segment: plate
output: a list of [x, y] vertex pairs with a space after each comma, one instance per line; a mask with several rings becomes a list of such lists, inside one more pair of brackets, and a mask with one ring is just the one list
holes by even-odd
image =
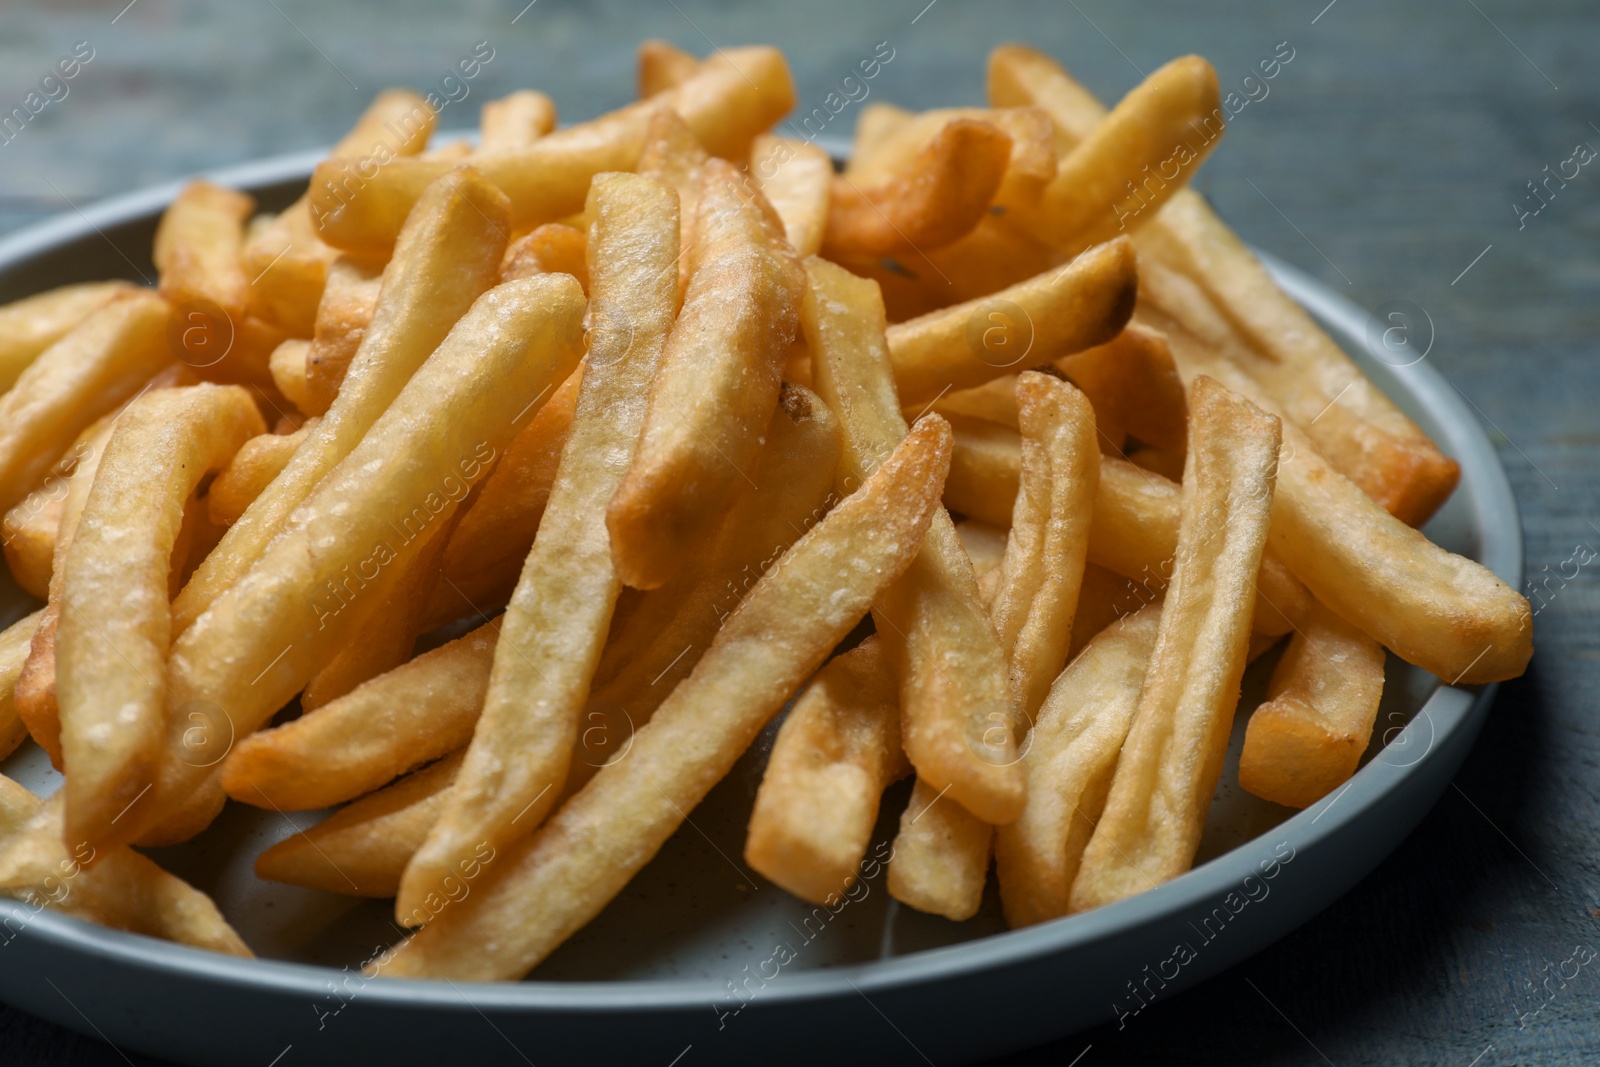
[[[358, 965], [399, 936], [383, 903], [258, 882], [250, 872], [256, 854], [322, 814], [263, 812], [232, 803], [214, 827], [189, 844], [153, 852], [159, 862], [210, 894], [261, 958], [238, 961], [0, 901], [0, 1000], [124, 1048], [192, 1064], [288, 1066], [378, 1061], [494, 1064], [627, 1062], [663, 1065], [968, 1062], [1110, 1021], [1131, 1022], [1144, 1008], [1234, 964], [1305, 922], [1365, 875], [1416, 825], [1452, 779], [1481, 727], [1496, 687], [1455, 688], [1392, 657], [1374, 742], [1357, 774], [1340, 791], [1299, 813], [1239, 791], [1235, 771], [1247, 709], [1259, 701], [1272, 664], [1269, 656], [1249, 671], [1227, 765], [1194, 870], [1149, 892], [1098, 910], [1018, 931], [1005, 930], [992, 885], [980, 915], [960, 925], [903, 908], [888, 898], [881, 871], [835, 908], [811, 908], [766, 882], [742, 864], [743, 831], [772, 733], [771, 728], [617, 901], [521, 983], [484, 985], [363, 979]], [[1480, 561], [1513, 586], [1522, 578], [1521, 532], [1510, 486], [1489, 441], [1450, 385], [1425, 360], [1399, 367], [1380, 359], [1369, 315], [1304, 274], [1263, 255], [1285, 289], [1314, 314], [1378, 384], [1463, 468], [1460, 488], [1425, 530], [1436, 542]], [[153, 280], [148, 254], [158, 216], [180, 188], [176, 182], [65, 214], [0, 241], [0, 302], [68, 282], [113, 277]], [[215, 172], [211, 180], [252, 192], [266, 211], [298, 197], [320, 153], [302, 153]], [[0, 766], [0, 771], [43, 793], [60, 781], [31, 743]], [[909, 783], [886, 796], [874, 848], [886, 854]], [[20, 617], [35, 605], [7, 579], [0, 587], [0, 622]]]

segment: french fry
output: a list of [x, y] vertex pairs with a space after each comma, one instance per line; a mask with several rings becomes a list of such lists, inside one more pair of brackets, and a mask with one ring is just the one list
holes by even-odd
[[345, 459], [472, 303], [496, 281], [509, 227], [505, 197], [469, 167], [444, 176], [421, 200], [386, 269], [379, 305], [334, 404], [287, 466], [229, 530], [173, 604], [173, 633], [182, 633], [225, 591], [238, 582], [297, 508], [332, 469]]
[[832, 161], [826, 152], [809, 142], [763, 134], [752, 145], [753, 170], [757, 184], [782, 221], [787, 240], [798, 256], [804, 257], [820, 252], [829, 214], [833, 171]]
[[163, 215], [155, 236], [153, 260], [159, 274], [159, 293], [182, 314], [191, 307], [208, 318], [220, 312], [230, 324], [242, 323], [245, 317], [248, 284], [241, 258], [244, 240], [243, 227], [255, 203], [248, 195], [198, 179], [185, 186]]
[[28, 730], [16, 710], [14, 697], [16, 684], [30, 652], [32, 640], [45, 610], [40, 609], [0, 631], [0, 760], [8, 756], [28, 737]]
[[[600, 172], [633, 169], [639, 160], [650, 115], [661, 105], [681, 114], [708, 152], [733, 160], [747, 156], [751, 140], [794, 107], [794, 89], [786, 62], [774, 48], [722, 49], [679, 86], [593, 121], [554, 132], [525, 147], [480, 158], [475, 165], [510, 198], [512, 223], [520, 230], [561, 219], [582, 209], [591, 179]], [[334, 159], [319, 165], [311, 180], [311, 208], [322, 238], [337, 247], [380, 255], [395, 239], [411, 207], [428, 184], [449, 170], [447, 161], [395, 160], [379, 168]]]
[[501, 849], [538, 827], [556, 800], [566, 777], [583, 707], [623, 582], [613, 537], [608, 534], [608, 505], [634, 468], [636, 440], [641, 452], [650, 446], [647, 407], [659, 369], [667, 366], [668, 333], [675, 305], [678, 222], [672, 190], [642, 175], [597, 176], [589, 199], [595, 266], [593, 327], [575, 414], [548, 503], [503, 622], [484, 708], [442, 816], [404, 874], [395, 909], [402, 923], [483, 841]]
[[42, 599], [47, 598], [50, 580], [54, 570], [55, 545], [69, 490], [71, 476], [78, 463], [90, 453], [90, 447], [115, 414], [103, 417], [82, 431], [72, 446], [54, 465], [41, 483], [0, 520], [0, 540], [13, 578], [29, 593]]
[[681, 254], [677, 265], [678, 287], [678, 306], [682, 305], [696, 261], [696, 225], [704, 171], [709, 155], [691, 128], [677, 112], [665, 107], [656, 110], [650, 117], [646, 127], [644, 146], [639, 157], [637, 173], [661, 182], [677, 192], [679, 200]]
[[1246, 659], [1250, 612], [1247, 591], [1260, 567], [1271, 521], [1281, 432], [1279, 420], [1209, 378], [1194, 381], [1190, 397], [1189, 461], [1183, 490], [1177, 561], [1132, 725], [1122, 748], [1105, 806], [1082, 857], [1069, 898], [1069, 911], [1082, 911], [1127, 897], [1184, 872], [1191, 865], [1221, 768]]
[[1075, 81], [1052, 59], [1043, 53], [1023, 45], [1009, 44], [996, 47], [990, 54], [987, 69], [987, 94], [991, 105], [998, 108], [1036, 106], [1045, 110], [1052, 120], [1058, 154], [1064, 155], [1090, 136], [1105, 118], [1106, 110], [1100, 101]]
[[534, 836], [497, 855], [474, 894], [435, 913], [428, 924], [372, 965], [374, 974], [503, 980], [519, 977], [598, 913], [658, 850], [773, 716], [915, 556], [937, 505], [949, 451], [948, 429], [937, 415], [920, 422], [864, 484], [797, 542], [766, 574], [721, 628], [711, 648], [636, 737], [627, 758], [603, 769]]
[[[1481, 564], [1443, 549], [1387, 511], [1319, 454], [1313, 442], [1292, 422], [1285, 420], [1284, 449], [1271, 541], [1272, 551], [1318, 600], [1402, 658], [1453, 684], [1480, 684], [1520, 675], [1532, 654], [1532, 613], [1526, 599]], [[1201, 343], [1174, 321], [1156, 323], [1167, 333], [1178, 368], [1187, 379], [1199, 374], [1211, 376], [1270, 412], [1277, 406], [1245, 372]]]
[[41, 353], [64, 337], [89, 315], [133, 288], [121, 280], [67, 285], [18, 300], [0, 307], [0, 393], [10, 389], [26, 369]]
[[947, 392], [933, 403], [933, 409], [948, 417], [954, 415], [961, 418], [976, 419], [1006, 427], [1014, 431], [1020, 427], [1015, 389], [1017, 377], [1008, 375], [993, 379], [973, 388]]
[[581, 364], [515, 437], [457, 523], [445, 551], [441, 584], [436, 588], [428, 617], [428, 629], [471, 614], [482, 614], [502, 608], [516, 584], [542, 518], [572, 424], [582, 378]]
[[332, 806], [372, 792], [417, 767], [464, 748], [470, 740], [486, 694], [500, 622], [496, 620], [366, 682], [346, 694], [290, 722], [240, 739], [222, 766], [222, 785], [229, 796], [244, 803], [284, 810], [309, 810]]
[[820, 905], [844, 894], [855, 881], [873, 831], [883, 790], [911, 770], [899, 743], [899, 711], [894, 672], [875, 636], [829, 662], [797, 699], [774, 742], [750, 818], [744, 856], [751, 867], [792, 894]]
[[951, 413], [946, 416], [953, 428], [955, 443], [950, 476], [947, 481], [944, 501], [947, 507], [966, 516], [998, 526], [1008, 525], [1018, 492], [1021, 447], [1017, 430], [984, 420]]
[[[760, 435], [776, 406], [782, 369], [797, 327], [797, 307], [805, 279], [770, 208], [758, 192], [730, 163], [709, 159], [696, 216], [692, 279], [649, 389], [649, 403], [633, 460], [606, 511], [612, 554], [622, 581], [633, 588], [656, 588], [670, 578], [711, 528], [751, 469], [761, 446]], [[613, 309], [597, 297], [600, 314], [637, 314], [630, 308]]]
[[1185, 186], [1219, 140], [1225, 124], [1216, 74], [1208, 62], [1193, 55], [1171, 60], [1125, 96], [1099, 124], [1061, 160], [1054, 180], [1037, 196], [1004, 201], [1002, 222], [1071, 256], [1149, 221], [1166, 201]]
[[[216, 769], [235, 738], [250, 734], [295, 694], [374, 605], [360, 593], [384, 567], [406, 567], [424, 546], [429, 525], [444, 524], [510, 439], [520, 421], [572, 369], [580, 343], [581, 292], [573, 280], [554, 275], [508, 283], [481, 296], [346, 457], [303, 499], [292, 521], [239, 580], [174, 641], [167, 672], [169, 727], [155, 788], [134, 803], [107, 838], [161, 842], [204, 823], [204, 813], [221, 805]], [[159, 834], [148, 833], [188, 804], [194, 817]], [[202, 730], [188, 719], [193, 713], [210, 725]]]
[[1377, 643], [1321, 605], [1316, 605], [1292, 639], [1270, 682], [1267, 701], [1256, 708], [1248, 722], [1238, 777], [1242, 788], [1275, 803], [1304, 809], [1334, 790], [1354, 773], [1372, 735], [1384, 683], [1384, 652]]
[[676, 87], [693, 76], [699, 65], [699, 59], [663, 40], [651, 39], [641, 43], [637, 50], [637, 75], [638, 95], [641, 100], [649, 98]]
[[1054, 682], [1036, 720], [1024, 762], [1029, 778], [1029, 800], [1020, 819], [996, 830], [995, 856], [1002, 903], [1007, 922], [1015, 928], [1067, 915], [1069, 897], [1084, 851], [1104, 807], [1121, 750], [1136, 709], [1161, 617], [1161, 605], [1151, 605], [1104, 627]]
[[940, 306], [984, 297], [1058, 266], [1063, 258], [1054, 249], [1005, 225], [998, 216], [991, 214], [984, 217], [973, 229], [951, 244], [902, 258], [901, 268], [915, 276], [921, 289]]
[[55, 650], [62, 759], [66, 771], [64, 823], [69, 840], [98, 841], [124, 808], [153, 784], [165, 722], [164, 666], [170, 641], [169, 570], [187, 502], [204, 476], [223, 467], [243, 443], [266, 428], [249, 393], [239, 387], [202, 384], [185, 388], [154, 390], [134, 401], [115, 421], [65, 558]]
[[956, 524], [957, 534], [972, 563], [975, 576], [981, 579], [1000, 564], [1005, 551], [1008, 535], [1007, 530], [1003, 527], [969, 519]]
[[[311, 337], [328, 272], [339, 252], [320, 240], [310, 212], [308, 195], [303, 195], [280, 214], [250, 227], [242, 254], [243, 268], [249, 279], [248, 303], [251, 314], [283, 327], [293, 338]], [[359, 162], [418, 155], [423, 151], [436, 123], [436, 114], [421, 95], [409, 90], [391, 89], [381, 92], [329, 156]]]
[[890, 144], [895, 134], [914, 118], [914, 113], [895, 105], [882, 102], [864, 104], [858, 115], [849, 157], [845, 163], [845, 174], [851, 174], [853, 168], [858, 169], [867, 165]]
[[1091, 640], [1112, 624], [1140, 610], [1139, 605], [1146, 602], [1129, 597], [1129, 580], [1108, 569], [1089, 562], [1085, 567], [1068, 655], [1069, 665]]
[[[951, 108], [908, 113], [889, 105], [874, 105], [863, 111], [857, 138], [866, 140], [865, 150], [853, 152], [845, 167], [844, 175], [857, 184], [871, 184], [890, 177], [913, 161], [953, 120], [983, 121], [1003, 131], [1011, 141], [1005, 174], [996, 196], [1000, 201], [1035, 196], [1056, 176], [1057, 164], [1053, 126], [1048, 112], [1036, 107], [998, 108]], [[868, 114], [874, 107], [887, 109]]]
[[465, 753], [458, 751], [380, 790], [356, 801], [311, 828], [285, 839], [257, 856], [255, 872], [259, 878], [342, 894], [382, 898], [396, 896], [404, 869], [440, 815]]
[[206, 495], [207, 508], [212, 522], [225, 527], [237, 521], [249, 505], [288, 464], [295, 451], [314, 430], [319, 419], [314, 417], [294, 431], [286, 434], [264, 434], [251, 439], [239, 448], [226, 468], [214, 478]]
[[835, 179], [823, 242], [824, 253], [831, 257], [892, 256], [949, 245], [974, 228], [984, 216], [1007, 171], [1012, 149], [1012, 139], [996, 125], [979, 120], [959, 118], [947, 122], [939, 134], [901, 169], [870, 184], [860, 185], [844, 175]]
[[894, 844], [894, 856], [889, 866], [888, 889], [894, 899], [920, 911], [958, 921], [969, 919], [978, 912], [986, 882], [994, 827], [943, 796], [942, 792], [919, 776], [901, 818]]
[[272, 352], [267, 364], [273, 384], [296, 409], [303, 413], [308, 406], [307, 379], [307, 355], [312, 343], [308, 340], [292, 338], [282, 342]]
[[38, 356], [0, 400], [0, 508], [9, 510], [40, 482], [83, 430], [133, 396], [151, 377], [173, 361], [166, 342], [167, 304], [154, 293], [138, 290], [119, 296], [85, 317], [78, 326]]
[[[894, 662], [899, 680], [903, 745], [920, 778], [977, 816], [997, 823], [1015, 818], [1023, 804], [1025, 787], [1010, 730], [993, 731], [990, 715], [1011, 715], [1004, 656], [979, 596], [972, 565], [942, 507], [936, 513], [920, 554], [907, 572], [874, 607], [874, 619]], [[813, 256], [805, 262], [809, 283], [801, 315], [818, 391], [838, 417], [844, 432], [845, 458], [840, 468], [840, 490], [851, 491], [906, 431], [889, 366], [882, 305], [874, 284]]]
[[510, 244], [503, 259], [500, 278], [502, 282], [530, 276], [537, 273], [556, 272], [570, 274], [576, 278], [587, 294], [589, 281], [586, 258], [587, 238], [584, 232], [573, 227], [555, 223], [541, 226]]
[[129, 849], [116, 849], [99, 856], [92, 847], [80, 844], [69, 854], [61, 844], [60, 797], [43, 802], [17, 783], [0, 776], [0, 840], [15, 832], [28, 841], [42, 842], [45, 855], [29, 865], [39, 872], [33, 881], [11, 882], [1, 893], [29, 903], [53, 908], [79, 919], [107, 927], [155, 937], [222, 954], [249, 958], [253, 955], [207, 896], [160, 868], [154, 861]]
[[[1187, 404], [1184, 389], [1165, 338], [1158, 332], [1132, 322], [1108, 343], [1064, 357], [1056, 363], [1059, 369], [1090, 398], [1100, 426], [1117, 428], [1101, 436], [1102, 451], [1107, 450], [1108, 438], [1124, 431], [1151, 445], [1176, 451], [1181, 457], [1186, 439]], [[1122, 447], [1119, 439], [1113, 447]]]
[[907, 406], [934, 401], [944, 390], [970, 388], [1030, 365], [1044, 362], [1108, 341], [1122, 330], [1132, 313], [1137, 283], [1134, 250], [1126, 240], [1118, 239], [1084, 253], [1062, 268], [1052, 270], [987, 297], [952, 306], [888, 327], [889, 354], [901, 403]]
[[317, 308], [312, 342], [304, 356], [302, 373], [304, 377], [303, 401], [290, 397], [306, 414], [324, 414], [331, 408], [352, 362], [374, 317], [380, 296], [385, 268], [376, 262], [349, 256], [339, 256], [328, 265], [325, 285]]
[[488, 153], [525, 147], [554, 130], [557, 124], [557, 112], [554, 102], [544, 93], [531, 90], [520, 90], [500, 99], [488, 101], [483, 105], [480, 116], [480, 134], [477, 153]]

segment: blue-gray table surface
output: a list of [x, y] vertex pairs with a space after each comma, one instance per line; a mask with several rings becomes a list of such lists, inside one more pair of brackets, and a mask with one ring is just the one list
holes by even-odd
[[[1336, 905], [1255, 958], [1134, 1018], [999, 1063], [1441, 1064], [1456, 1067], [1584, 1063], [1600, 1059], [1600, 972], [1588, 966], [1568, 981], [1546, 981], [1600, 942], [1600, 818], [1595, 686], [1600, 680], [1600, 568], [1574, 566], [1600, 546], [1600, 494], [1591, 475], [1600, 452], [1600, 366], [1592, 351], [1600, 317], [1600, 169], [1586, 162], [1600, 144], [1600, 7], [1580, 0], [1435, 0], [1398, 5], [1365, 0], [1193, 3], [964, 3], [959, 0], [745, 4], [699, 0], [643, 6], [563, 0], [417, 0], [208, 4], [193, 0], [9, 0], [0, 6], [0, 113], [19, 105], [56, 60], [86, 41], [94, 56], [19, 135], [0, 145], [0, 233], [86, 202], [210, 167], [333, 142], [376, 89], [394, 83], [429, 89], [481, 39], [497, 53], [471, 87], [479, 100], [529, 85], [551, 92], [567, 121], [591, 116], [630, 98], [635, 42], [656, 35], [701, 53], [716, 45], [770, 41], [788, 50], [807, 110], [880, 40], [896, 55], [872, 85], [873, 98], [918, 108], [980, 102], [986, 51], [1000, 41], [1025, 41], [1057, 55], [1089, 86], [1112, 100], [1169, 57], [1195, 51], [1214, 62], [1225, 88], [1245, 95], [1244, 77], [1285, 42], [1295, 58], [1236, 117], [1197, 183], [1247, 240], [1298, 264], [1370, 310], [1400, 299], [1425, 307], [1437, 333], [1429, 357], [1478, 411], [1508, 471], [1522, 511], [1529, 571], [1548, 592], [1536, 622], [1537, 653], [1526, 676], [1503, 687], [1489, 724], [1453, 788], [1391, 857]], [[0, 1064], [151, 1062], [0, 1006]], [[470, 124], [477, 100], [444, 117], [444, 127]]]

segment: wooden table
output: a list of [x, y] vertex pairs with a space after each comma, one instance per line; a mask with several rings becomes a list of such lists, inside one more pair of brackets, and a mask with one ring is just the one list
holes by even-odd
[[[0, 151], [0, 232], [103, 196], [210, 167], [332, 141], [379, 86], [432, 84], [480, 39], [497, 50], [472, 90], [486, 98], [529, 83], [551, 91], [570, 120], [625, 102], [636, 40], [659, 35], [692, 49], [762, 40], [786, 47], [798, 73], [801, 100], [819, 102], [855, 61], [886, 40], [895, 56], [872, 86], [873, 97], [920, 108], [981, 100], [983, 57], [993, 43], [1022, 39], [1058, 55], [1091, 87], [1112, 99], [1166, 59], [1192, 50], [1213, 60], [1227, 90], [1286, 42], [1295, 57], [1236, 118], [1198, 183], [1248, 240], [1306, 268], [1368, 309], [1402, 299], [1426, 308], [1438, 332], [1430, 357], [1478, 411], [1497, 444], [1521, 504], [1531, 576], [1553, 575], [1579, 544], [1600, 546], [1600, 494], [1591, 473], [1600, 457], [1600, 163], [1586, 167], [1533, 216], [1526, 183], [1542, 179], [1585, 141], [1600, 146], [1600, 9], [1577, 1], [1445, 0], [1379, 5], [1369, 0], [1188, 4], [898, 2], [882, 6], [845, 1], [739, 6], [688, 0], [646, 11], [615, 2], [586, 8], [556, 0], [450, 5], [424, 0], [218, 5], [173, 0], [87, 0], [0, 14], [0, 112], [15, 106], [51, 63], [84, 40], [95, 54], [60, 99]], [[1600, 945], [1596, 690], [1600, 685], [1600, 566], [1567, 581], [1536, 619], [1538, 652], [1527, 676], [1503, 687], [1491, 721], [1453, 789], [1386, 863], [1328, 911], [1259, 956], [1117, 1029], [1111, 1025], [1002, 1063], [1438, 1064], [1453, 1067], [1590, 1063], [1600, 1051], [1600, 975], [1589, 965], [1551, 997], [1541, 986], [1575, 950]], [[0, 1008], [0, 1059], [7, 1063], [116, 1064], [125, 1058], [105, 1045]]]

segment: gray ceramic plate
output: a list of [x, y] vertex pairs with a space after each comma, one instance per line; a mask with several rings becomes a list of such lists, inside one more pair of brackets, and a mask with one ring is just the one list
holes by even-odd
[[[250, 872], [255, 854], [320, 815], [283, 816], [232, 805], [214, 827], [192, 843], [156, 853], [160, 862], [211, 894], [261, 959], [236, 961], [0, 901], [0, 1000], [126, 1048], [189, 1063], [288, 1067], [355, 1062], [590, 1063], [963, 1063], [1119, 1018], [1238, 962], [1314, 915], [1374, 867], [1416, 824], [1454, 776], [1486, 716], [1494, 688], [1460, 690], [1393, 659], [1373, 749], [1348, 786], [1298, 814], [1242, 793], [1234, 783], [1245, 710], [1258, 701], [1270, 661], [1251, 668], [1231, 754], [1194, 871], [1154, 890], [1090, 913], [1015, 932], [1006, 932], [992, 893], [978, 917], [960, 925], [902, 909], [888, 899], [881, 872], [835, 911], [807, 908], [742, 865], [743, 829], [765, 754], [760, 742], [612, 906], [522, 983], [486, 986], [360, 979], [359, 962], [396, 937], [385, 905], [257, 882]], [[1515, 502], [1493, 448], [1450, 385], [1424, 361], [1405, 366], [1379, 346], [1367, 314], [1290, 267], [1268, 260], [1282, 284], [1323, 322], [1377, 382], [1463, 467], [1461, 487], [1426, 530], [1438, 542], [1483, 562], [1508, 582], [1520, 583], [1523, 553]], [[179, 187], [173, 185], [123, 197], [34, 226], [0, 243], [0, 301], [77, 280], [155, 275], [147, 257], [157, 217]], [[214, 180], [254, 192], [264, 209], [279, 209], [299, 193], [318, 155], [303, 153], [218, 172]], [[31, 744], [0, 768], [41, 793], [58, 781]], [[24, 593], [0, 587], [0, 623], [31, 610]], [[905, 796], [904, 784], [886, 799], [878, 840], [887, 843]]]

